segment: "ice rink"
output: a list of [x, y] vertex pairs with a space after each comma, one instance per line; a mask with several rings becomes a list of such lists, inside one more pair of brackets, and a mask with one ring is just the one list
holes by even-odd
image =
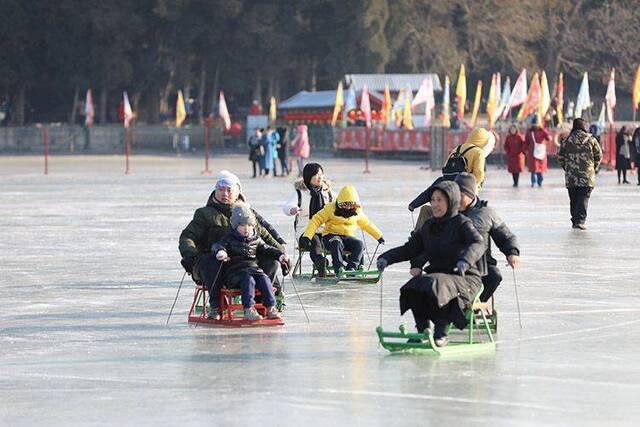
[[[121, 157], [52, 157], [46, 177], [39, 157], [0, 157], [0, 426], [43, 425], [255, 425], [278, 426], [311, 425], [424, 425], [563, 426], [637, 425], [640, 414], [640, 289], [639, 285], [640, 191], [632, 174], [632, 185], [618, 186], [614, 171], [601, 173], [591, 200], [586, 232], [570, 228], [567, 193], [560, 170], [550, 170], [542, 188], [529, 188], [527, 173], [515, 190], [505, 169], [490, 168], [482, 198], [488, 199], [519, 238], [523, 263], [516, 273], [524, 328], [519, 329], [512, 275], [498, 256], [505, 280], [496, 295], [500, 318], [496, 352], [448, 359], [435, 356], [393, 355], [377, 347], [380, 285], [320, 285], [297, 281], [298, 290], [312, 322], [308, 325], [288, 278], [285, 327], [235, 330], [190, 326], [186, 319], [194, 288], [187, 276], [169, 328], [164, 324], [183, 273], [177, 248], [178, 235], [212, 191], [213, 178], [201, 175], [202, 159], [136, 155], [132, 161], [133, 175], [125, 176]], [[351, 183], [358, 189], [367, 215], [383, 230], [388, 248], [405, 242], [413, 220], [405, 205], [437, 176], [416, 162], [372, 161], [372, 174], [363, 174], [363, 160], [319, 159], [336, 189]], [[228, 169], [239, 174], [249, 202], [291, 242], [293, 222], [282, 214], [281, 205], [293, 192], [293, 178], [250, 179], [246, 155], [213, 158], [212, 170]], [[384, 276], [383, 325], [393, 330], [404, 320], [413, 328], [410, 315], [399, 317], [398, 289], [408, 278], [409, 263], [393, 265]], [[376, 242], [367, 238], [368, 251], [372, 254]]]

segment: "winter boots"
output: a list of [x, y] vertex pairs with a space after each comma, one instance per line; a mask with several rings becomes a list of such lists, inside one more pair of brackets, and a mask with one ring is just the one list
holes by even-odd
[[434, 322], [434, 336], [433, 334], [435, 345], [438, 347], [445, 347], [448, 343], [448, 339], [447, 334], [449, 323], [448, 321], [443, 321], [439, 320]]
[[258, 321], [263, 319], [261, 315], [259, 314], [255, 308], [256, 307], [251, 307], [249, 308], [245, 308], [244, 311], [244, 320], [253, 321]]
[[220, 311], [218, 307], [212, 307], [207, 314], [207, 319], [212, 320], [217, 320], [215, 321], [221, 320], [221, 318]]
[[275, 306], [271, 307], [270, 306], [267, 310], [267, 319], [281, 319], [282, 317], [280, 313], [277, 310]]

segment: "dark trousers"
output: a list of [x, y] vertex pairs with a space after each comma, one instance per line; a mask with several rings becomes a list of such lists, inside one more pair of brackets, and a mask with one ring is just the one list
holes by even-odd
[[353, 237], [331, 234], [327, 234], [322, 240], [325, 248], [331, 253], [334, 272], [336, 272], [344, 266], [345, 260], [344, 252], [349, 251], [350, 255], [346, 260], [346, 270], [356, 270], [362, 261], [364, 252], [364, 246], [363, 242]]
[[437, 298], [432, 289], [425, 292], [413, 290], [401, 290], [401, 299], [405, 301], [413, 315], [417, 331], [422, 333], [430, 326], [429, 321], [433, 322], [437, 333], [434, 334], [437, 339], [446, 335], [446, 328], [450, 322], [459, 323], [464, 323], [464, 314], [461, 312], [455, 299], [451, 301], [443, 307], [438, 306]]
[[252, 308], [255, 304], [255, 290], [258, 289], [261, 293], [262, 303], [267, 307], [271, 307], [275, 306], [275, 299], [272, 288], [272, 284], [267, 275], [260, 273], [248, 274], [242, 279], [241, 290], [241, 297], [244, 308]]
[[287, 159], [283, 157], [279, 157], [279, 159], [281, 167], [281, 176], [284, 176], [289, 174], [290, 172], [288, 167], [288, 163]]
[[480, 300], [485, 303], [494, 293], [497, 288], [500, 284], [502, 280], [502, 276], [497, 266], [491, 265], [487, 265], [487, 275], [482, 277], [482, 281], [484, 289], [480, 296]]
[[257, 175], [258, 177], [257, 172], [259, 172], [259, 175], [262, 175], [262, 169], [261, 164], [259, 160], [253, 160], [252, 163], [253, 175], [254, 179]]
[[617, 173], [618, 183], [621, 183], [621, 174], [622, 176], [622, 181], [626, 183], [627, 181], [627, 169], [617, 169]]
[[537, 183], [538, 186], [541, 186], [544, 178], [542, 173], [536, 172], [531, 172], [531, 183], [532, 187]]
[[326, 268], [324, 255], [323, 246], [320, 234], [314, 234], [311, 240], [312, 244], [310, 250], [310, 257], [316, 269], [321, 276], [325, 275]]
[[[220, 269], [224, 267], [221, 262], [215, 258], [215, 254], [207, 253], [202, 256], [198, 263], [198, 271], [203, 284], [209, 293], [209, 301], [210, 307], [219, 307], [219, 300], [220, 290], [224, 285], [222, 278], [222, 273], [219, 273]], [[278, 265], [277, 261], [264, 255], [258, 258], [258, 265], [268, 277], [271, 285], [272, 282], [276, 288], [279, 288], [279, 284], [275, 283], [277, 279], [276, 277]]]
[[513, 182], [513, 186], [516, 187], [518, 187], [519, 177], [520, 174], [518, 173], [512, 173]]
[[568, 189], [570, 201], [570, 205], [571, 221], [573, 225], [580, 225], [585, 223], [587, 216], [588, 202], [592, 191], [592, 187], [574, 187]]

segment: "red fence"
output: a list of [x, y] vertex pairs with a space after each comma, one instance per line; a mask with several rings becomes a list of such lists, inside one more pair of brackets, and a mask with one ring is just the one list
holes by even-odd
[[[369, 151], [376, 153], [398, 153], [405, 152], [428, 153], [432, 152], [432, 143], [434, 139], [439, 142], [446, 137], [446, 153], [450, 152], [458, 145], [464, 143], [471, 130], [454, 130], [435, 128], [436, 138], [432, 136], [433, 128], [421, 130], [398, 130], [370, 129]], [[365, 151], [366, 147], [366, 127], [352, 127], [350, 128], [336, 130], [335, 137], [335, 146], [337, 150]], [[603, 164], [615, 166], [615, 130], [607, 129], [601, 137], [603, 149]], [[555, 157], [559, 146], [559, 137], [562, 130], [558, 129], [547, 129], [552, 135], [552, 141], [547, 143], [547, 152], [549, 156]], [[504, 154], [504, 140], [507, 134], [507, 130], [493, 130], [497, 137], [497, 143], [493, 154]]]

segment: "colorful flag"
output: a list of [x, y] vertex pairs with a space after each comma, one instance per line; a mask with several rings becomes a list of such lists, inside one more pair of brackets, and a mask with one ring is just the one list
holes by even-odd
[[382, 120], [385, 126], [388, 127], [390, 123], [392, 103], [391, 101], [391, 97], [388, 84], [385, 84], [384, 95], [382, 109]]
[[582, 117], [582, 112], [590, 107], [591, 104], [589, 92], [588, 73], [584, 71], [583, 77], [579, 91], [575, 106], [574, 117]]
[[411, 107], [414, 107], [423, 103], [425, 104], [425, 115], [424, 126], [426, 127], [430, 126], [431, 121], [432, 109], [434, 108], [435, 104], [433, 85], [433, 80], [430, 78], [425, 78], [422, 83], [416, 95], [411, 104]]
[[640, 65], [638, 65], [633, 85], [632, 92], [632, 107], [634, 112], [637, 110], [640, 105]]
[[556, 89], [556, 93], [555, 97], [556, 103], [556, 112], [558, 123], [560, 124], [564, 123], [564, 112], [563, 108], [564, 98], [563, 75], [561, 72], [558, 77], [558, 81]]
[[539, 77], [537, 71], [533, 76], [531, 80], [531, 85], [528, 92], [527, 97], [525, 101], [522, 105], [517, 117], [517, 121], [521, 121], [525, 119], [532, 113], [538, 113], [541, 94], [540, 82]]
[[538, 123], [544, 128], [545, 117], [550, 107], [551, 101], [547, 77], [545, 72], [543, 69], [541, 76], [540, 82], [541, 86], [541, 93], [539, 103], [538, 119]]
[[344, 106], [344, 102], [343, 89], [342, 81], [340, 81], [337, 88], [332, 119], [331, 125], [335, 127], [339, 113]]
[[608, 84], [605, 98], [608, 121], [612, 124], [614, 123], [614, 115], [616, 103], [615, 82], [615, 68], [611, 68], [610, 78]]
[[128, 96], [126, 91], [124, 91], [123, 96], [124, 118], [124, 126], [126, 130], [130, 127], [130, 123], [134, 116], [131, 107]]
[[445, 78], [445, 86], [443, 92], [443, 103], [442, 118], [443, 126], [446, 128], [450, 128], [451, 124], [450, 119], [450, 80], [448, 74]]
[[500, 90], [499, 83], [496, 89], [498, 75], [493, 74], [491, 79], [491, 83], [488, 96], [486, 110], [488, 118], [488, 127], [492, 128], [495, 121], [496, 116], [495, 114], [497, 106], [496, 94]]
[[501, 94], [496, 113], [496, 121], [505, 110], [510, 98], [511, 92], [510, 82], [510, 78], [511, 77], [507, 76], [503, 86], [502, 94]]
[[362, 111], [365, 117], [366, 125], [368, 128], [371, 127], [371, 113], [370, 100], [367, 85], [364, 85], [361, 96], [360, 110]]
[[230, 117], [223, 92], [224, 91], [220, 91], [219, 98], [218, 112], [219, 116], [222, 120], [224, 125], [224, 129], [227, 130], [231, 127], [231, 121]]
[[91, 127], [94, 121], [95, 113], [92, 96], [92, 90], [88, 89], [86, 93], [85, 106], [85, 127]]
[[456, 86], [456, 91], [455, 93], [457, 101], [457, 116], [461, 121], [464, 116], [464, 111], [466, 100], [466, 91], [467, 93], [466, 84], [466, 77], [464, 64], [461, 64], [459, 75]]
[[277, 117], [277, 105], [276, 100], [274, 96], [273, 95], [270, 99], [269, 119], [271, 124], [275, 124]]
[[412, 119], [411, 106], [410, 102], [409, 97], [405, 97], [404, 103], [403, 114], [402, 124], [405, 129], [409, 129], [410, 130], [414, 129]]
[[178, 94], [176, 104], [176, 125], [175, 123], [176, 128], [180, 128], [186, 118], [186, 112], [184, 100], [183, 96], [182, 91], [178, 91]]
[[527, 97], [527, 80], [526, 69], [523, 69], [518, 78], [511, 92], [503, 113], [501, 118], [506, 119], [511, 109], [518, 106], [522, 104], [526, 101]]
[[477, 83], [477, 85], [474, 102], [473, 107], [471, 120], [471, 124], [470, 124], [472, 128], [475, 127], [477, 116], [479, 110], [481, 97], [482, 87], [482, 82], [480, 79]]

